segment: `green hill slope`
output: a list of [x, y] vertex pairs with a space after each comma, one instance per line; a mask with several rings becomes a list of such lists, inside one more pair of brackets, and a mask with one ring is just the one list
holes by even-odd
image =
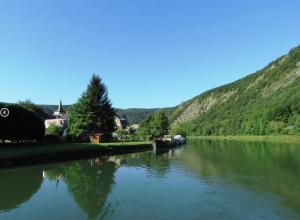
[[151, 113], [159, 109], [151, 109], [135, 108], [131, 108], [129, 109], [116, 109], [116, 113], [120, 116], [124, 118], [126, 118], [128, 124], [131, 125], [136, 123], [138, 124], [142, 121]]
[[289, 134], [297, 133], [300, 127], [300, 47], [296, 47], [290, 51], [287, 55], [281, 57], [261, 70], [237, 81], [232, 83], [206, 92], [178, 106], [170, 112], [169, 116], [172, 123], [172, 127], [182, 127], [191, 135], [261, 135], [278, 133]]

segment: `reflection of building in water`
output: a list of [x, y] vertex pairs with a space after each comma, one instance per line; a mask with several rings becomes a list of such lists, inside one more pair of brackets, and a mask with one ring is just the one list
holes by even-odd
[[57, 180], [62, 181], [60, 180], [66, 181], [66, 178], [63, 173], [59, 173], [59, 172], [54, 174], [52, 173], [49, 174], [49, 171], [47, 171], [43, 170], [43, 178], [46, 179], [53, 180]]
[[90, 165], [93, 166], [100, 166], [104, 164], [104, 163], [111, 162], [114, 164], [115, 164], [115, 168], [118, 168], [122, 166], [125, 162], [125, 160], [121, 158], [119, 158], [116, 156], [111, 156], [108, 158], [104, 159], [98, 158], [91, 160], [90, 161]]
[[121, 158], [119, 158], [115, 156], [110, 156], [112, 157], [109, 157], [107, 161], [108, 161], [112, 162], [116, 164], [116, 168], [120, 167], [121, 166], [125, 163], [125, 160]]
[[45, 126], [47, 129], [50, 125], [54, 125], [63, 128], [67, 128], [69, 123], [69, 118], [68, 114], [63, 108], [63, 107], [61, 100], [57, 110], [55, 112], [54, 110], [53, 116], [56, 118], [52, 119], [49, 119], [45, 120]]

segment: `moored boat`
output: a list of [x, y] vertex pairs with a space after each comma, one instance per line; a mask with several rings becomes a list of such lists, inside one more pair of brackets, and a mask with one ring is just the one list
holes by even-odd
[[182, 145], [186, 144], [186, 138], [180, 135], [177, 135], [173, 137], [172, 140], [172, 145]]
[[156, 139], [155, 141], [154, 139], [153, 146], [153, 147], [158, 149], [159, 148], [168, 148], [172, 147], [172, 142], [165, 140], [160, 139]]
[[177, 147], [186, 144], [186, 138], [180, 135], [177, 135], [173, 137], [170, 135], [165, 135], [162, 139], [158, 139], [154, 140], [153, 144], [153, 148], [155, 152], [159, 150], [163, 150], [168, 149], [175, 147]]

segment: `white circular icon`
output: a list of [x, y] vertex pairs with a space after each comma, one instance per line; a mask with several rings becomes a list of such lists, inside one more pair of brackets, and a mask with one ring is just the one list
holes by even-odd
[[6, 108], [2, 108], [0, 111], [0, 116], [4, 117], [5, 118], [9, 116], [9, 110]]

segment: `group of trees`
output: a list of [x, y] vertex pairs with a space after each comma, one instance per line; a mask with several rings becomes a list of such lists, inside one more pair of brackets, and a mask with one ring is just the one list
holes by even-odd
[[131, 129], [120, 129], [116, 130], [113, 134], [115, 135], [113, 136], [114, 140], [123, 141], [138, 141], [140, 140], [140, 136], [138, 134], [136, 129], [135, 129], [129, 128]]
[[156, 111], [148, 116], [141, 124], [139, 130], [139, 134], [145, 139], [152, 139], [157, 138], [169, 133], [169, 122], [168, 118], [164, 112], [162, 111]]
[[147, 139], [151, 140], [153, 139], [162, 137], [169, 134], [174, 136], [176, 135], [180, 135], [186, 138], [187, 134], [187, 133], [185, 129], [184, 129], [180, 126], [171, 127], [170, 125], [170, 121], [168, 116], [164, 110], [159, 110], [150, 114], [140, 125], [140, 127], [137, 132], [142, 139]]

